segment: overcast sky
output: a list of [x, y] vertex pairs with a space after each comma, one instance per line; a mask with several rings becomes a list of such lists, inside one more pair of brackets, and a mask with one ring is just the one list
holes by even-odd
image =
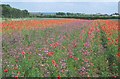
[[[31, 0], [30, 1], [26, 0], [21, 0], [21, 2], [17, 2], [16, 0], [6, 0], [2, 1], [2, 4], [9, 4], [13, 7], [20, 9], [26, 9], [30, 12], [71, 12], [80, 13], [93, 14], [97, 13], [110, 14], [117, 12], [118, 12], [118, 0], [95, 0], [97, 1], [89, 0], [33, 0], [35, 1]], [[64, 2], [67, 1], [69, 2]], [[45, 2], [46, 1], [48, 2]], [[50, 1], [52, 2], [49, 2]], [[104, 2], [105, 1], [107, 2]]]
[[0, 0], [3, 2], [119, 2], [119, 0]]

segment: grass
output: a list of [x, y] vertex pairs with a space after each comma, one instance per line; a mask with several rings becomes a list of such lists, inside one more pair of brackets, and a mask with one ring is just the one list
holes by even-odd
[[28, 20], [55, 20], [66, 19], [64, 18], [39, 18], [35, 17], [37, 18], [33, 17], [35, 18], [0, 18], [0, 22], [4, 21], [2, 22], [7, 21], [11, 21], [9, 20], [15, 21]]

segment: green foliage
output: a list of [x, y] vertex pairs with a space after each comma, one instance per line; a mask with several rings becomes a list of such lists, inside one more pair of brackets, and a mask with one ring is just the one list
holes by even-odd
[[56, 15], [65, 15], [65, 13], [63, 12], [60, 12], [56, 13]]
[[14, 8], [13, 8], [9, 5], [1, 4], [0, 7], [2, 7], [2, 16], [5, 18], [17, 18], [28, 17], [29, 16], [29, 12], [26, 10], [22, 10]]

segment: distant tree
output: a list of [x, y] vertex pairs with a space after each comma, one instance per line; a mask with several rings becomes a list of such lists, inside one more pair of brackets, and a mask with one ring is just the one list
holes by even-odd
[[66, 13], [68, 16], [72, 14], [68, 12]]
[[60, 12], [56, 13], [56, 15], [65, 15], [67, 14], [63, 12]]
[[2, 15], [5, 17], [10, 17], [11, 13], [10, 9], [11, 9], [10, 5], [1, 5], [2, 9]]
[[114, 13], [115, 15], [119, 15], [119, 13]]
[[10, 5], [2, 4], [0, 5], [2, 8], [2, 16], [6, 18], [17, 18], [28, 17], [29, 16], [29, 12], [26, 10], [22, 10], [14, 8], [13, 9]]
[[22, 13], [24, 14], [21, 14], [25, 17], [29, 16], [29, 12], [27, 10], [23, 10]]

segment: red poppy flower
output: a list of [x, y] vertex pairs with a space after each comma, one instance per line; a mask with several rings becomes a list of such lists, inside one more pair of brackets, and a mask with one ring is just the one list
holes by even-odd
[[113, 76], [113, 78], [116, 78], [118, 76]]
[[111, 40], [111, 38], [108, 38], [108, 40]]
[[60, 75], [58, 75], [58, 79], [61, 79]]
[[69, 55], [69, 58], [73, 58], [73, 56], [71, 55]]
[[77, 44], [73, 43], [75, 44], [73, 44], [74, 48], [77, 47]]
[[116, 41], [117, 45], [119, 41], [118, 40], [117, 38]]
[[48, 52], [47, 56], [48, 55], [49, 56], [53, 56], [54, 52]]
[[75, 61], [80, 60], [78, 58], [74, 57], [74, 60], [77, 60]]
[[18, 70], [18, 67], [14, 67], [14, 70]]
[[57, 42], [49, 45], [54, 48], [55, 48], [59, 46], [60, 45], [59, 42]]
[[23, 51], [22, 54], [23, 55], [27, 54]]
[[56, 67], [58, 67], [58, 64], [53, 65]]
[[59, 43], [57, 42], [56, 41], [55, 46], [59, 46]]
[[118, 53], [117, 56], [120, 57], [120, 53]]
[[8, 71], [8, 69], [6, 69], [3, 71], [7, 73]]
[[55, 60], [52, 60], [52, 64], [56, 64]]
[[52, 64], [56, 67], [59, 65], [54, 61], [56, 60], [52, 60]]
[[15, 76], [15, 79], [18, 79], [18, 76]]
[[87, 41], [84, 45], [84, 47], [89, 47], [89, 43]]
[[20, 72], [18, 72], [17, 75], [20, 75]]

